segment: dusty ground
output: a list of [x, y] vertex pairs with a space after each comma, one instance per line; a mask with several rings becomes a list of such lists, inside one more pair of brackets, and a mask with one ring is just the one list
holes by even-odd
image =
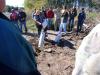
[[28, 36], [25, 36], [27, 40], [28, 39], [35, 49], [36, 53], [36, 57], [39, 71], [40, 71], [42, 75], [71, 75], [74, 65], [75, 57], [75, 53], [83, 38], [84, 33], [80, 33], [82, 34], [80, 36], [76, 36], [75, 33], [70, 34], [66, 34], [66, 35], [62, 37], [61, 43], [57, 45], [53, 45], [53, 41], [57, 33], [57, 32], [52, 31], [48, 31], [48, 40], [45, 41], [45, 46], [43, 50], [42, 50], [38, 48], [37, 49], [38, 40], [37, 36], [32, 36], [32, 34], [28, 34]]
[[72, 71], [74, 67], [75, 57], [75, 53], [81, 43], [83, 38], [88, 34], [91, 29], [95, 26], [97, 22], [92, 20], [90, 20], [86, 22], [88, 26], [87, 30], [86, 28], [85, 31], [79, 34], [79, 36], [77, 36], [76, 37], [75, 32], [71, 33], [72, 34], [67, 34], [64, 36], [63, 36], [61, 41], [60, 44], [56, 45], [53, 44], [53, 40], [54, 40], [57, 33], [57, 32], [52, 31], [48, 31], [48, 35], [47, 39], [49, 39], [45, 41], [45, 46], [43, 50], [42, 50], [37, 47], [38, 43], [38, 38], [36, 34], [34, 33], [33, 35], [33, 32], [26, 34], [28, 35], [23, 36], [32, 44], [33, 48], [35, 48], [37, 62], [38, 66], [38, 70], [40, 71], [42, 75], [71, 75]]

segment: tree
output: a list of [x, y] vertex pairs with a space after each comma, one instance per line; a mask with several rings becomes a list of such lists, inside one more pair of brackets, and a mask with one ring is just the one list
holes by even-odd
[[38, 8], [38, 9], [45, 6], [59, 7], [61, 7], [63, 5], [67, 5], [68, 7], [71, 6], [72, 8], [73, 4], [74, 6], [77, 1], [79, 2], [79, 5], [84, 6], [85, 5], [86, 7], [86, 4], [91, 5], [93, 3], [92, 0], [29, 0], [25, 0], [24, 4], [26, 8], [32, 9], [33, 8]]
[[26, 8], [30, 9], [35, 8], [39, 8], [37, 9], [41, 8], [41, 7], [46, 5], [47, 1], [48, 0], [25, 0], [24, 5]]
[[34, 0], [25, 0], [24, 3], [25, 8], [27, 8], [32, 9], [34, 6]]

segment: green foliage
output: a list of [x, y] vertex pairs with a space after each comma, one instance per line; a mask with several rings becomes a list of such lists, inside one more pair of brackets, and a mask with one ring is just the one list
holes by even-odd
[[96, 2], [92, 2], [90, 5], [90, 7], [96, 7], [97, 3], [96, 5]]
[[47, 1], [48, 0], [25, 0], [24, 3], [25, 8], [32, 9], [33, 8], [37, 8], [37, 9], [41, 8], [41, 7], [46, 5]]
[[34, 5], [34, 0], [25, 0], [24, 3], [25, 8], [29, 8], [30, 9], [34, 7], [33, 3]]
[[[24, 5], [25, 7], [30, 9], [35, 8], [39, 9], [40, 8], [44, 6], [46, 6], [59, 7], [57, 6], [61, 7], [62, 5], [73, 6], [73, 3], [77, 0], [25, 0]], [[98, 2], [94, 0], [79, 0], [79, 3], [82, 5], [88, 4], [90, 7], [96, 7]], [[98, 0], [98, 1], [99, 1], [100, 0]], [[99, 6], [99, 5], [98, 4], [98, 6]]]
[[27, 20], [27, 25], [28, 29], [33, 30], [31, 31], [36, 31], [36, 27], [34, 21], [30, 19], [31, 20]]
[[88, 16], [90, 18], [96, 18], [97, 14], [98, 13], [89, 13]]
[[40, 8], [45, 6], [47, 2], [47, 0], [35, 0], [34, 4], [34, 8], [40, 9]]

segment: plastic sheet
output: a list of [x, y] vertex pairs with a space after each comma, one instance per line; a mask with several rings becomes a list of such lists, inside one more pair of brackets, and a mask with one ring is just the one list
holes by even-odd
[[42, 30], [40, 36], [38, 46], [38, 48], [39, 46], [42, 50], [44, 46], [44, 42], [45, 34], [44, 30]]
[[[99, 54], [97, 53], [100, 53], [100, 24], [99, 24], [95, 27], [94, 27], [92, 31], [83, 39], [82, 43], [76, 53], [76, 56], [75, 67], [72, 74], [73, 75], [83, 75], [86, 73], [83, 74], [83, 70], [87, 67], [89, 66], [82, 67], [85, 65], [90, 63], [87, 63], [89, 59], [93, 57], [94, 54], [95, 56]], [[87, 71], [90, 69], [86, 69]], [[91, 74], [87, 74], [85, 75], [89, 75]], [[89, 65], [91, 66], [94, 64]]]

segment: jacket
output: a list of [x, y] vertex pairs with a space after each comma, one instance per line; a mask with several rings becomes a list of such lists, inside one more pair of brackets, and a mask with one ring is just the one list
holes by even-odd
[[34, 54], [32, 46], [23, 38], [21, 34], [15, 26], [16, 25], [14, 25], [2, 14], [0, 14], [0, 16], [3, 16], [1, 17], [0, 18], [0, 34], [1, 32], [0, 37], [0, 75], [40, 75], [40, 73], [38, 72], [36, 63]]

